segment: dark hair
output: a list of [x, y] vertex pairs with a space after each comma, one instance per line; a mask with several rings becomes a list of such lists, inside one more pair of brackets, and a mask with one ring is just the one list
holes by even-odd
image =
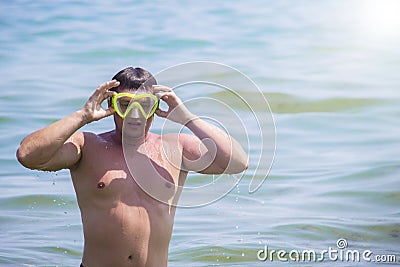
[[119, 92], [117, 91], [125, 89], [134, 90], [138, 90], [143, 84], [142, 88], [148, 91], [152, 91], [151, 86], [157, 84], [156, 80], [151, 73], [144, 69], [139, 67], [135, 68], [131, 67], [128, 67], [118, 72], [113, 78], [111, 78], [120, 82], [120, 85], [116, 87], [110, 89], [110, 91], [114, 91]]

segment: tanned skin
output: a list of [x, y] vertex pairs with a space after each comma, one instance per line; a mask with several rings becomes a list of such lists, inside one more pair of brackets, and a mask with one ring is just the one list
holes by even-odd
[[[113, 80], [102, 84], [97, 88], [81, 109], [62, 119], [29, 135], [22, 141], [17, 153], [18, 160], [27, 168], [48, 171], [69, 169], [80, 209], [84, 235], [84, 247], [82, 265], [86, 267], [129, 267], [163, 267], [168, 265], [168, 249], [172, 232], [176, 207], [184, 182], [189, 171], [208, 174], [231, 173], [239, 173], [247, 168], [248, 157], [239, 144], [223, 131], [192, 114], [170, 88], [159, 85], [153, 86], [153, 93], [168, 105], [168, 110], [157, 110], [155, 114], [160, 117], [166, 118], [190, 129], [193, 135], [183, 134], [168, 134], [162, 136], [148, 131], [154, 116], [146, 120], [143, 116], [121, 119], [109, 105], [107, 110], [102, 108], [101, 103], [117, 93], [109, 90], [119, 85], [119, 81]], [[108, 116], [114, 116], [115, 130], [99, 134], [78, 131], [83, 126]], [[132, 92], [127, 89], [123, 89], [118, 92]]]

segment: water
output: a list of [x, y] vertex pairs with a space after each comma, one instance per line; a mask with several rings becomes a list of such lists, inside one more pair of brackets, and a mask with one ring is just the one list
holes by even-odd
[[[102, 1], [92, 2], [70, 1], [2, 1], [0, 11], [0, 46], [1, 86], [3, 93], [0, 97], [0, 183], [2, 191], [0, 198], [0, 266], [78, 266], [81, 258], [83, 239], [79, 212], [68, 171], [49, 173], [26, 170], [16, 162], [15, 151], [21, 139], [29, 133], [79, 109], [98, 84], [109, 79], [124, 66], [142, 66], [155, 73], [174, 64], [197, 60], [217, 61], [237, 68], [254, 80], [269, 101], [275, 118], [277, 143], [276, 157], [268, 179], [254, 195], [247, 192], [250, 175], [245, 176], [238, 186], [222, 200], [202, 208], [178, 210], [170, 250], [170, 266], [259, 266], [287, 264], [277, 260], [262, 262], [257, 259], [257, 251], [264, 248], [290, 250], [337, 248], [336, 240], [346, 238], [350, 249], [370, 250], [375, 254], [395, 254], [400, 258], [400, 155], [400, 104], [400, 75], [399, 26], [391, 33], [374, 26], [385, 20], [375, 21], [364, 11], [371, 1], [252, 1], [243, 2], [221, 1], [217, 4], [191, 3], [182, 1], [154, 2]], [[113, 128], [112, 119], [106, 119], [83, 128], [99, 133]], [[292, 261], [289, 265], [318, 266], [322, 263]], [[337, 265], [362, 266], [366, 263], [336, 261]], [[254, 96], [252, 106], [262, 108]], [[254, 170], [254, 162], [250, 162], [250, 170]], [[382, 5], [396, 3], [382, 1]]]

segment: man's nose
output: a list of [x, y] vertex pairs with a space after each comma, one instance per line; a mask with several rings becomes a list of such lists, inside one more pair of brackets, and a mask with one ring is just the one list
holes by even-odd
[[137, 107], [135, 107], [129, 112], [128, 116], [131, 118], [140, 118], [140, 113]]

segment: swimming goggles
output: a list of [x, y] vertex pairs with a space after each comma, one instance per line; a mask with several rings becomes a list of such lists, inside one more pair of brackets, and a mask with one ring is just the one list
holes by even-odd
[[123, 93], [119, 93], [112, 96], [111, 103], [112, 107], [120, 117], [124, 119], [132, 110], [135, 117], [135, 108], [142, 114], [144, 118], [148, 119], [154, 114], [158, 107], [159, 103], [159, 99], [155, 95], [151, 94], [139, 94]]

